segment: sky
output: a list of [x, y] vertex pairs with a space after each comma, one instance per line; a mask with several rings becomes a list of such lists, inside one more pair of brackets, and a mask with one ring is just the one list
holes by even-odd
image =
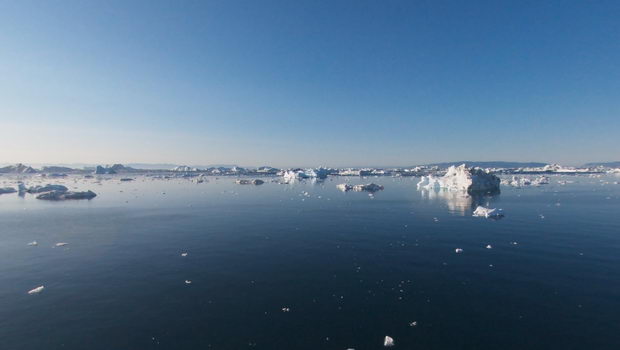
[[236, 0], [216, 1], [71, 1], [0, 0], [0, 163], [112, 163], [237, 164], [245, 166], [401, 166], [444, 161], [473, 160], [543, 161], [574, 165], [587, 162], [620, 160], [620, 1], [414, 1], [304, 1]]

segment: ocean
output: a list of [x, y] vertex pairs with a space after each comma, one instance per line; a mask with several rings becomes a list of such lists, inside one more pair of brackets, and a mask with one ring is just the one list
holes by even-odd
[[[87, 179], [79, 177], [45, 181], [99, 194], [93, 200], [40, 201], [32, 195], [0, 194], [0, 350], [52, 349], [129, 350], [159, 349], [382, 349], [385, 336], [393, 337], [397, 349], [619, 349], [620, 343], [620, 177], [606, 176], [550, 176], [551, 184], [536, 187], [512, 188], [503, 185], [499, 196], [472, 198], [450, 192], [418, 191], [416, 177], [329, 178], [325, 180], [280, 184], [267, 177], [263, 185], [237, 185], [232, 177], [209, 178], [209, 182], [199, 184], [186, 179], [160, 179], [138, 176], [132, 182], [120, 182], [118, 177]], [[374, 182], [386, 187], [372, 196], [362, 192], [340, 192], [335, 185], [345, 182], [353, 184]], [[471, 216], [477, 204], [502, 209], [506, 216], [498, 220]], [[44, 285], [44, 291], [30, 296], [27, 291]], [[0, 184], [14, 184], [14, 178], [3, 176]]]

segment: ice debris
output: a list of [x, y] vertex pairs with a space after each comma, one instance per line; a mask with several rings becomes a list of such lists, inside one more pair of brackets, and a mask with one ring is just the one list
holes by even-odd
[[353, 186], [348, 184], [339, 184], [335, 187], [341, 191], [345, 192], [349, 191], [353, 189]]
[[501, 182], [502, 184], [507, 185], [514, 187], [537, 186], [543, 185], [545, 184], [549, 184], [549, 178], [545, 176], [541, 175], [533, 179], [526, 177], [512, 176], [512, 178], [507, 179], [503, 179]]
[[45, 287], [44, 286], [40, 286], [38, 287], [37, 287], [27, 292], [28, 294], [32, 295], [37, 294], [43, 291]]
[[391, 347], [395, 345], [394, 339], [391, 337], [386, 335], [384, 339], [384, 347]]
[[38, 244], [38, 242], [37, 241], [34, 241], [30, 242], [26, 245], [31, 246], [37, 246]]
[[455, 251], [455, 253], [462, 253], [463, 251], [463, 249], [461, 248], [456, 248]]
[[474, 211], [472, 215], [472, 216], [476, 217], [495, 218], [499, 218], [504, 216], [502, 209], [488, 208], [486, 208], [482, 206], [478, 206]]

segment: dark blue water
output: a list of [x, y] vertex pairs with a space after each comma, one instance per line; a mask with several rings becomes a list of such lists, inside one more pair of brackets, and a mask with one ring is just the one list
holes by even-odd
[[[235, 185], [232, 178], [213, 179], [200, 185], [183, 180], [153, 180], [141, 177], [135, 182], [67, 180], [71, 187], [94, 190], [100, 195], [91, 201], [47, 202], [15, 195], [0, 195], [0, 349], [348, 349], [382, 349], [385, 335], [393, 336], [397, 349], [618, 349], [620, 342], [620, 185], [612, 184], [620, 178], [553, 177], [551, 186], [517, 189], [503, 187], [499, 197], [470, 199], [450, 194], [420, 192], [415, 189], [416, 178], [348, 179], [354, 183], [374, 181], [386, 187], [372, 198], [364, 193], [341, 193], [335, 187], [342, 179], [286, 185], [268, 182], [261, 186]], [[505, 210], [506, 217], [498, 221], [471, 217], [472, 206], [479, 202]], [[28, 296], [27, 291], [44, 284], [45, 291]], [[570, 179], [576, 182], [559, 187], [558, 179]], [[58, 242], [70, 243], [65, 247], [52, 247]], [[35, 239], [39, 246], [26, 245]]]

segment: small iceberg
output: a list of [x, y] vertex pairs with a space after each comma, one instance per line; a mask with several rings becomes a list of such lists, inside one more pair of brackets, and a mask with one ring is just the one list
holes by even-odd
[[340, 191], [345, 192], [349, 191], [353, 189], [353, 186], [348, 184], [339, 184], [336, 186]]
[[69, 192], [61, 191], [51, 191], [42, 193], [36, 196], [36, 199], [57, 201], [62, 200], [74, 200], [87, 199], [91, 199], [97, 196], [95, 193], [89, 190], [89, 191], [80, 192], [68, 191]]
[[34, 186], [26, 189], [26, 192], [31, 193], [41, 193], [53, 191], [60, 192], [67, 192], [68, 188], [66, 186], [60, 185], [56, 185], [48, 184], [44, 186]]
[[0, 194], [5, 194], [18, 192], [17, 191], [15, 188], [11, 187], [3, 187], [5, 188], [0, 188]]
[[58, 247], [66, 246], [70, 243], [62, 242], [58, 242], [60, 243], [56, 243], [55, 246]]
[[455, 251], [455, 253], [459, 254], [457, 253], [462, 253], [463, 251], [463, 249], [461, 248], [456, 248]]
[[37, 294], [43, 291], [45, 287], [44, 286], [40, 286], [38, 287], [37, 287], [27, 292], [28, 294], [32, 295]]
[[31, 246], [37, 246], [38, 244], [38, 242], [37, 241], [34, 241], [30, 242], [26, 245]]
[[395, 345], [394, 339], [391, 337], [386, 335], [384, 339], [384, 347], [391, 347]]
[[384, 189], [384, 186], [379, 185], [372, 183], [368, 184], [363, 185], [363, 184], [353, 186], [352, 190], [362, 192], [360, 191], [365, 191], [373, 193]]
[[474, 211], [472, 215], [472, 216], [476, 217], [495, 218], [500, 218], [504, 216], [502, 209], [489, 208], [481, 207], [483, 206], [478, 206]]
[[237, 184], [246, 185], [260, 185], [264, 184], [264, 181], [259, 179], [250, 180], [246, 179], [239, 179], [235, 181]]

